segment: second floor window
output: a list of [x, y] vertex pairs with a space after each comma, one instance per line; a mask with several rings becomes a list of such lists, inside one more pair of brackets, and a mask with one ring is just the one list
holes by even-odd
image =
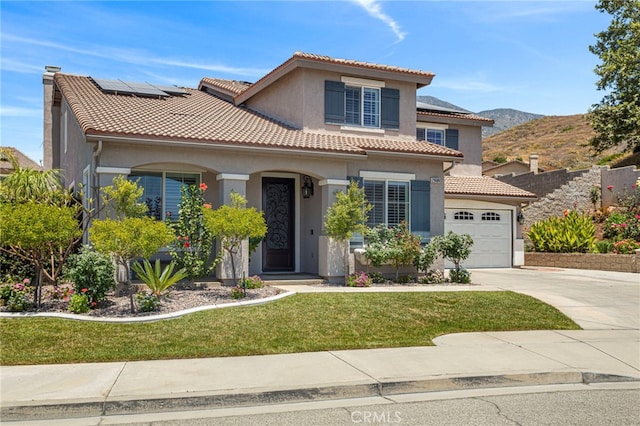
[[399, 89], [348, 85], [342, 82], [326, 80], [325, 85], [325, 122], [331, 124], [365, 127], [370, 128], [399, 129]]

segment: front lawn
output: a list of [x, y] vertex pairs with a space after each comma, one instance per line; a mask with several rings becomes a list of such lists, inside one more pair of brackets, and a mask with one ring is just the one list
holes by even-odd
[[459, 332], [556, 329], [580, 329], [575, 323], [554, 308], [531, 297], [511, 292], [456, 292], [408, 293], [331, 293], [299, 294], [263, 305], [220, 309], [191, 314], [178, 319], [147, 323], [111, 324], [48, 318], [13, 318], [0, 320], [1, 339], [0, 364], [8, 365], [121, 361], [250, 355], [335, 350], [433, 345], [432, 339], [440, 335]]

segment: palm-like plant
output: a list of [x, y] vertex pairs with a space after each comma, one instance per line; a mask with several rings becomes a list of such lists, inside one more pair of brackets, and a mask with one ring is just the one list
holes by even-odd
[[155, 262], [155, 268], [147, 259], [143, 259], [142, 264], [138, 262], [134, 263], [131, 268], [137, 275], [139, 279], [143, 281], [152, 292], [154, 295], [159, 297], [166, 289], [188, 276], [188, 274], [185, 269], [179, 269], [174, 273], [173, 271], [176, 265], [175, 261], [171, 261], [162, 271], [159, 258]]

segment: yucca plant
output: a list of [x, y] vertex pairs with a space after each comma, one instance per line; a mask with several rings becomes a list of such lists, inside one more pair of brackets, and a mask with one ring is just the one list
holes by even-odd
[[140, 280], [142, 280], [152, 292], [152, 294], [159, 297], [167, 289], [179, 281], [189, 276], [185, 269], [179, 269], [174, 273], [173, 271], [176, 265], [175, 261], [171, 261], [161, 272], [160, 260], [156, 259], [154, 268], [147, 259], [143, 259], [142, 264], [138, 262], [134, 263], [131, 268], [136, 274]]

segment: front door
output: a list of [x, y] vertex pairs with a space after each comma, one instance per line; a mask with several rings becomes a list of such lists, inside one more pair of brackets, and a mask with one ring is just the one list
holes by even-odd
[[274, 271], [295, 271], [294, 257], [295, 249], [294, 215], [295, 203], [294, 193], [296, 180], [288, 178], [282, 178], [264, 177], [262, 183], [263, 209], [267, 226], [267, 233], [262, 244], [263, 271], [267, 272]]

